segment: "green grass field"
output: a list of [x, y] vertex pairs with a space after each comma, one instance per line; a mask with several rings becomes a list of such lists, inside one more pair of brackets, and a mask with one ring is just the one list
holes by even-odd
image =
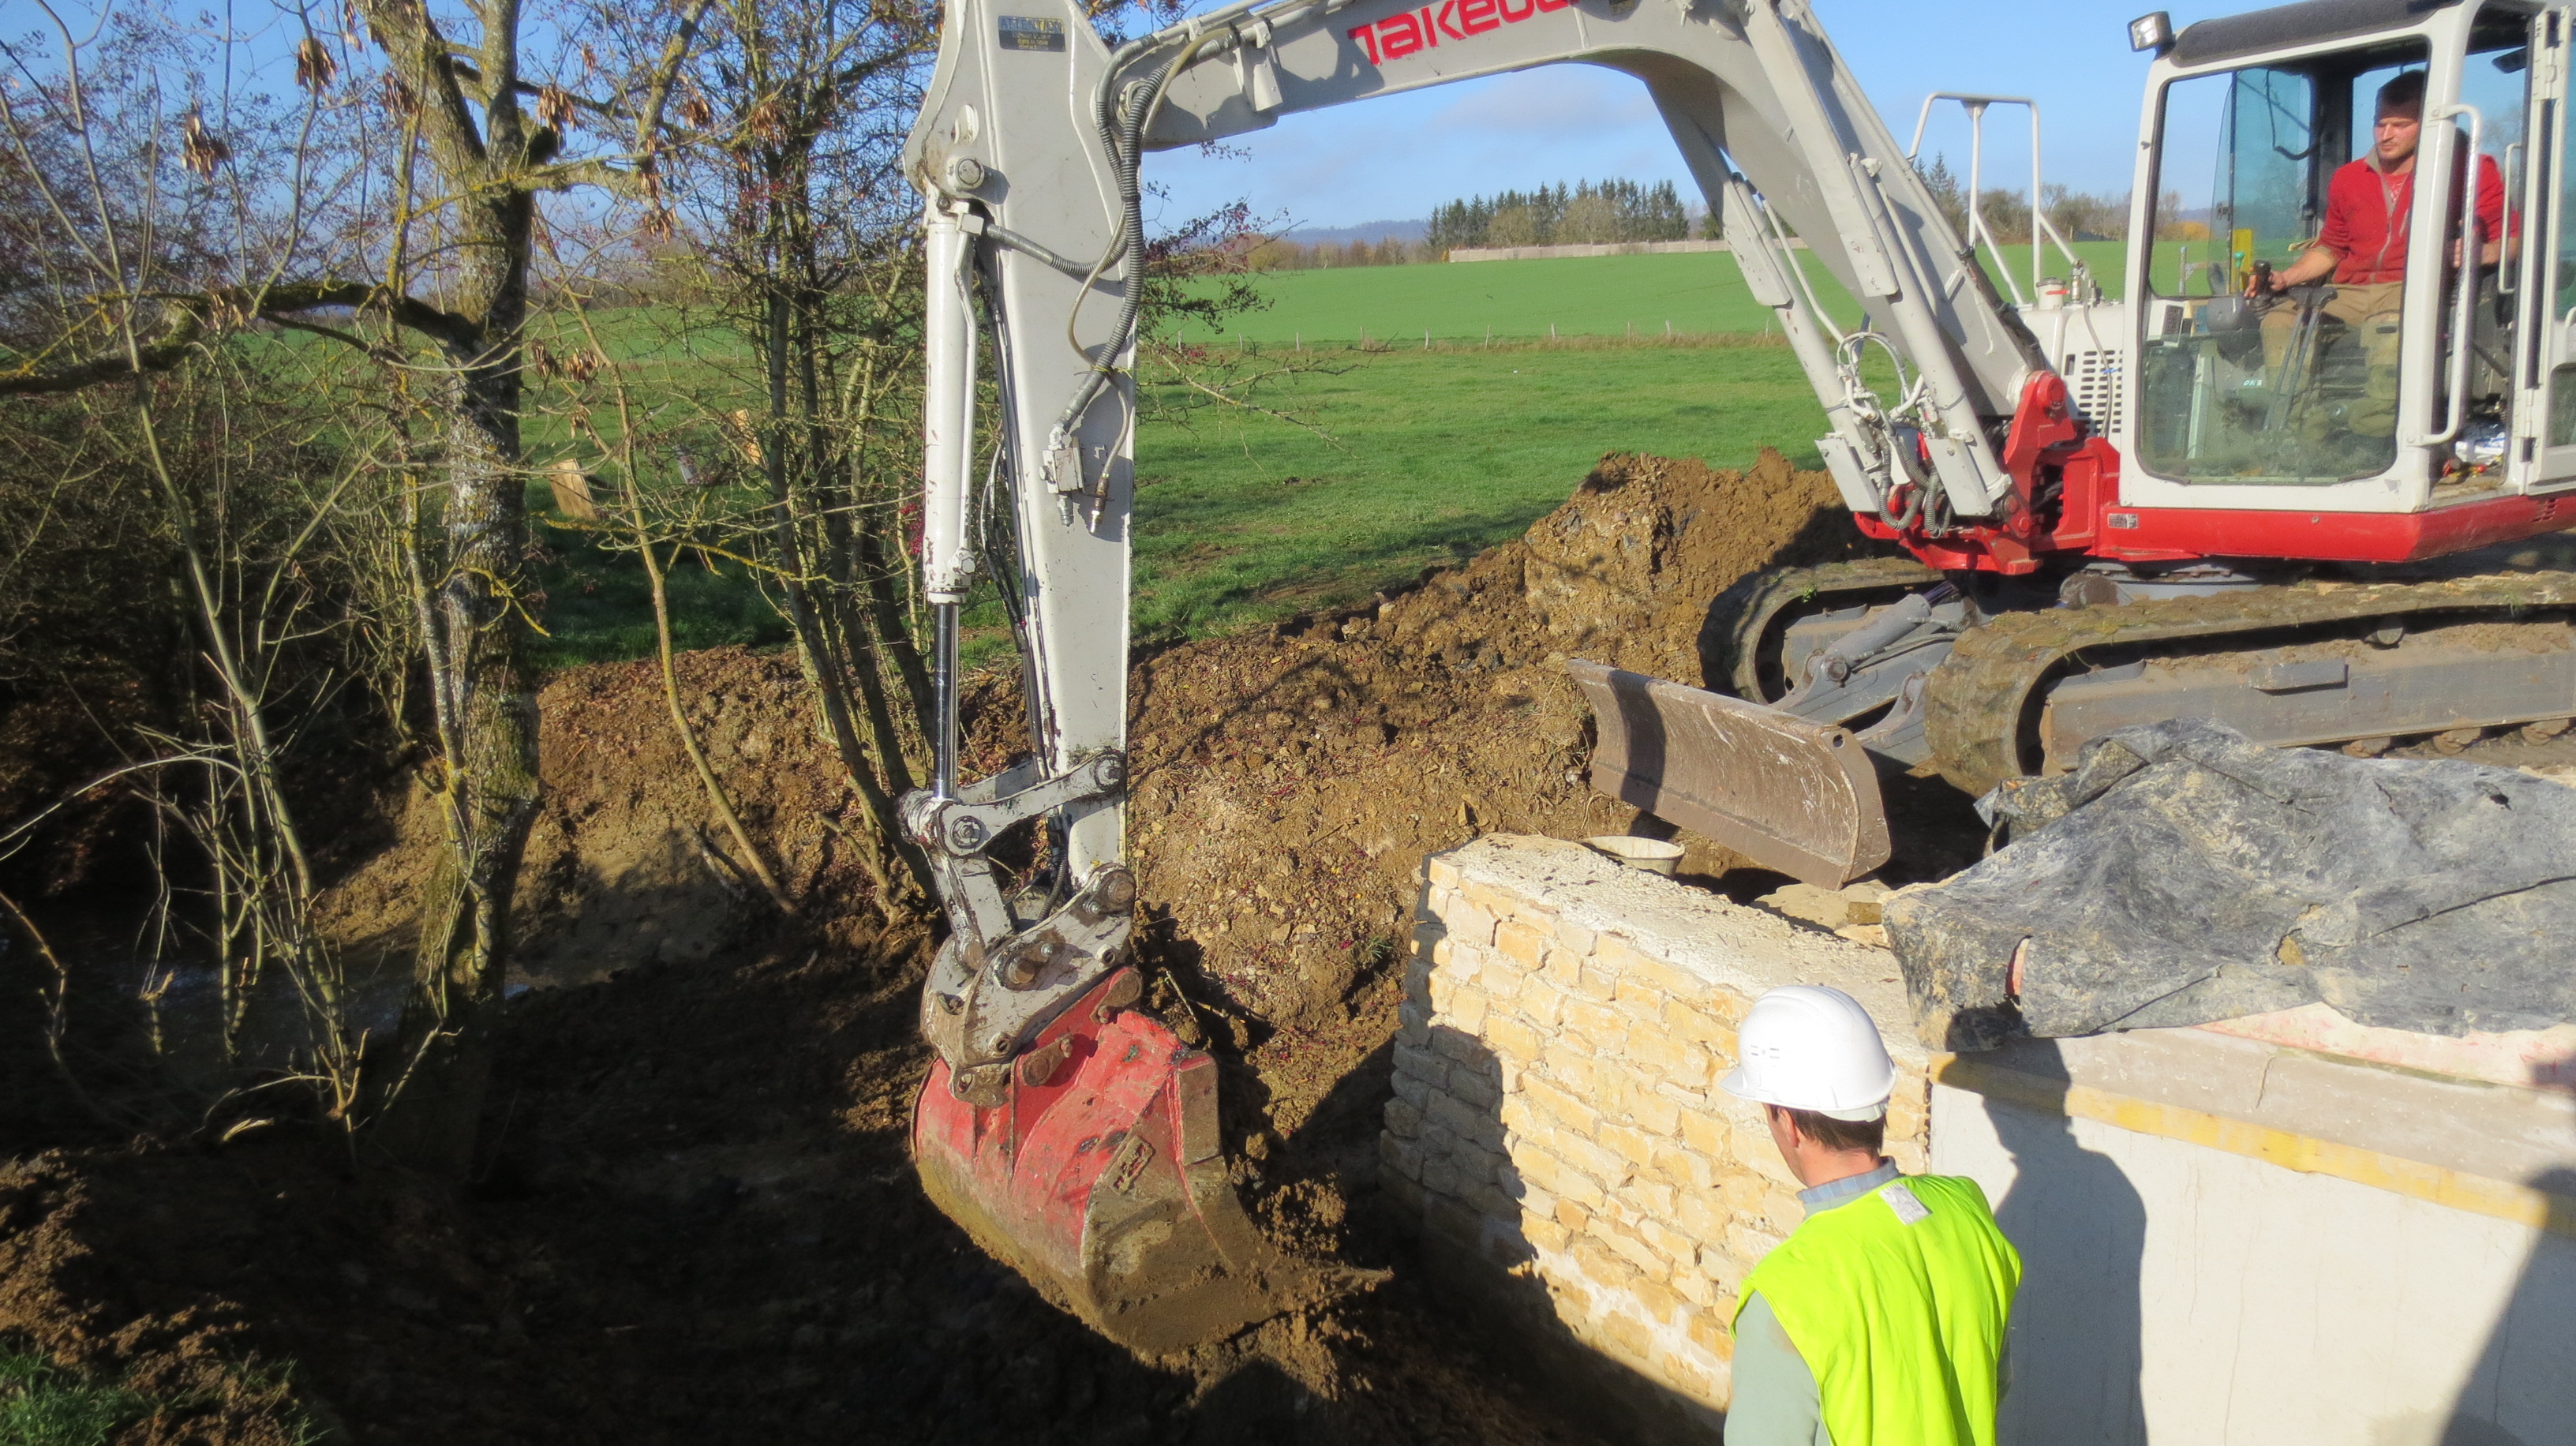
[[[1427, 331], [1434, 345], [1498, 339], [1558, 336], [1656, 337], [1669, 328], [1677, 334], [1758, 334], [1773, 327], [1768, 312], [1754, 301], [1732, 256], [1722, 253], [1685, 254], [1344, 268], [1264, 273], [1256, 282], [1272, 304], [1229, 323], [1221, 333], [1184, 333], [1181, 339], [1212, 343], [1234, 340], [1265, 347], [1354, 343], [1361, 339], [1419, 347]], [[2075, 248], [2107, 291], [2115, 291], [2121, 267], [2122, 242], [2087, 242]], [[1809, 252], [1807, 272], [1829, 310], [1847, 324], [1857, 318], [1856, 308]], [[2014, 277], [2028, 289], [2028, 247], [2007, 247], [2004, 255]]]
[[1191, 426], [1141, 429], [1137, 449], [1135, 622], [1140, 635], [1199, 635], [1368, 595], [1435, 563], [1455, 561], [1516, 535], [1564, 500], [1602, 453], [1638, 450], [1740, 467], [1768, 443], [1810, 467], [1823, 416], [1786, 345], [1745, 336], [1712, 344], [1576, 346], [1352, 353], [1322, 359], [1340, 370], [1299, 376], [1268, 403], [1305, 410], [1331, 433], [1328, 438], [1266, 416], [1202, 411]]
[[[1563, 500], [1602, 453], [1637, 450], [1740, 467], [1767, 444], [1812, 467], [1823, 416], [1803, 375], [1746, 290], [1731, 256], [1716, 253], [1276, 272], [1259, 279], [1272, 304], [1233, 323], [1225, 341], [1308, 369], [1261, 391], [1259, 402], [1309, 424], [1214, 407], [1138, 430], [1134, 623], [1139, 637], [1200, 636], [1352, 600], [1516, 535]], [[646, 656], [653, 641], [641, 567], [581, 533], [547, 527], [547, 628], [536, 653], [546, 665]], [[750, 578], [693, 564], [672, 571], [675, 635], [682, 646], [784, 643], [788, 633]], [[708, 376], [740, 366], [739, 347], [728, 334], [674, 335], [666, 318], [643, 310], [601, 315], [603, 340], [638, 367], [632, 384], [649, 392], [654, 374]], [[560, 415], [530, 418], [530, 456], [541, 460], [574, 448]], [[969, 614], [970, 656], [1006, 645], [997, 604]], [[2117, 280], [2119, 243], [2080, 246], [2098, 277]], [[1821, 295], [1847, 321], [1856, 313], [1811, 261]], [[590, 424], [609, 432], [615, 418], [594, 410]], [[2006, 258], [2027, 281], [2027, 251]], [[542, 485], [531, 503], [547, 516]]]

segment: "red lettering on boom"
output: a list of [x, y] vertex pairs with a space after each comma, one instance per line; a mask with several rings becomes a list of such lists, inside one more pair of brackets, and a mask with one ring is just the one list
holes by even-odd
[[1458, 41], [1531, 18], [1537, 14], [1567, 9], [1574, 0], [1440, 0], [1436, 8], [1430, 3], [1345, 32], [1361, 45], [1371, 66], [1378, 65], [1439, 45], [1444, 36]]

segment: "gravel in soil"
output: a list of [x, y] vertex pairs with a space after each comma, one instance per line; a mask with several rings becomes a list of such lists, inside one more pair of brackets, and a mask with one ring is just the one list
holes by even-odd
[[[799, 927], [768, 925], [727, 869], [648, 665], [575, 670], [546, 690], [548, 798], [528, 866], [530, 992], [511, 1003], [477, 1178], [462, 1192], [348, 1164], [329, 1138], [281, 1121], [227, 1141], [100, 1138], [0, 1165], [0, 1334], [166, 1402], [119, 1440], [266, 1443], [314, 1426], [360, 1441], [1593, 1441], [1592, 1429], [1501, 1362], [1428, 1291], [1374, 1184], [1403, 933], [1421, 857], [1487, 829], [1574, 835], [1625, 831], [1633, 816], [1588, 790], [1589, 716], [1558, 664], [1575, 655], [1696, 682], [1709, 602], [1746, 570], [1857, 555], [1827, 480], [1769, 457], [1743, 475], [1648, 457], [1610, 457], [1526, 537], [1368, 608], [1161, 650], [1135, 667], [1133, 850], [1144, 886], [1156, 1006], [1224, 1063], [1222, 1096], [1246, 1202], [1293, 1249], [1393, 1271], [1386, 1283], [1176, 1359], [1136, 1361], [1052, 1308], [930, 1207], [910, 1172], [904, 1130], [928, 1058], [912, 1027], [926, 937], [874, 937], [856, 922], [865, 884], [834, 828], [838, 779], [803, 718], [792, 661], [724, 649], [685, 658], [683, 686], [746, 816], [811, 902]], [[407, 925], [400, 903], [428, 845], [416, 818], [333, 897], [343, 936], [397, 952]], [[990, 681], [973, 719], [977, 769], [1007, 762], [1021, 731], [1008, 683]], [[1779, 882], [1689, 839], [1685, 869], [1749, 896]], [[40, 1142], [29, 1112], [0, 1141]]]

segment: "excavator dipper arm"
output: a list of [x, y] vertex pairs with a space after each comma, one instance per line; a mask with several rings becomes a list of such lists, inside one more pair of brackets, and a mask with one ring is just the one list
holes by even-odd
[[[925, 592], [938, 622], [934, 785], [905, 801], [905, 823], [932, 859], [951, 930], [924, 991], [921, 1021], [938, 1057], [916, 1113], [915, 1149], [931, 1191], [980, 1237], [1114, 1337], [1160, 1350], [1258, 1318], [1305, 1276], [1260, 1245], [1223, 1183], [1209, 1061], [1137, 1012], [1131, 957], [1136, 884], [1121, 862], [1135, 351], [1146, 248], [1139, 171], [1145, 152], [1260, 130], [1286, 114], [1559, 61], [1609, 66], [1644, 82], [1722, 223], [1756, 298], [1775, 311], [1831, 420], [1823, 449], [1849, 506], [1891, 520], [1928, 507], [1958, 518], [1991, 516], [2009, 490], [1990, 435], [2040, 367], [2035, 344], [1974, 264], [1801, 0], [1247, 0], [1111, 48], [1074, 0], [950, 0], [939, 57], [904, 162], [926, 202]], [[997, 565], [1024, 608], [1032, 758], [1003, 777], [969, 785], [957, 779], [957, 619], [979, 570]], [[1043, 827], [1048, 881], [1008, 891], [990, 850], [1006, 833]], [[1791, 235], [1863, 306], [1858, 327], [1839, 325], [1818, 302]], [[1883, 399], [1862, 382], [1862, 352], [1874, 344], [1899, 360], [1899, 395]], [[979, 362], [996, 367], [997, 435], [976, 436]], [[984, 555], [1004, 521], [1016, 555]]]

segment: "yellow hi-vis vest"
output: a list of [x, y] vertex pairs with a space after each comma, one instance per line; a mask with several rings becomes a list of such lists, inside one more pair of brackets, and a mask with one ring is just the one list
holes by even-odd
[[1962, 1177], [1909, 1176], [1811, 1216], [1747, 1276], [1743, 1292], [1762, 1294], [1817, 1381], [1822, 1421], [1835, 1446], [1994, 1446], [1999, 1365], [2009, 1311], [2022, 1272], [2018, 1254], [1997, 1228], [1980, 1186]]

